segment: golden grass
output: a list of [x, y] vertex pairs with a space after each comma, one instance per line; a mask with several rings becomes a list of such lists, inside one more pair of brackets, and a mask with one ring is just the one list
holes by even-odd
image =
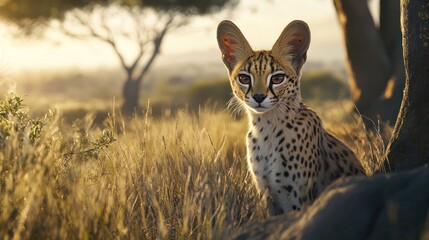
[[[147, 111], [145, 117], [126, 120], [112, 113], [102, 128], [95, 127], [90, 116], [71, 126], [62, 122], [60, 116], [44, 119], [46, 123], [38, 140], [33, 143], [25, 138], [29, 129], [13, 130], [0, 147], [0, 236], [6, 239], [202, 239], [222, 238], [231, 229], [252, 221], [260, 221], [266, 218], [266, 212], [255, 190], [246, 166], [244, 139], [247, 129], [246, 119], [233, 119], [228, 112], [218, 112], [204, 109], [195, 114], [180, 110], [176, 115], [155, 118]], [[359, 124], [346, 122], [341, 117], [341, 123], [329, 122], [325, 125], [352, 147], [365, 162], [370, 171], [372, 163], [378, 161], [383, 152], [378, 137], [367, 133]], [[117, 137], [115, 142], [101, 146], [94, 145], [107, 131]]]
[[391, 137], [392, 128], [388, 125], [378, 122], [374, 122], [370, 125], [366, 126], [363, 122], [362, 118], [365, 117], [354, 113], [352, 114], [354, 107], [353, 103], [350, 101], [329, 101], [317, 104], [315, 109], [324, 122], [324, 126], [326, 129], [348, 145], [356, 154], [363, 164], [368, 175], [372, 175], [377, 170], [381, 167], [385, 159], [385, 147], [387, 140]]

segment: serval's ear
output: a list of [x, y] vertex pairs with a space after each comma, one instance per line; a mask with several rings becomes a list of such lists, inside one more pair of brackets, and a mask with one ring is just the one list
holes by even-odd
[[285, 28], [276, 42], [273, 46], [271, 51], [273, 55], [278, 58], [283, 62], [287, 61], [291, 63], [297, 74], [299, 74], [302, 67], [306, 60], [307, 56], [306, 54], [310, 44], [311, 36], [310, 30], [307, 24], [304, 21], [296, 20], [288, 24]]
[[232, 22], [227, 20], [223, 20], [218, 26], [217, 31], [217, 38], [218, 44], [222, 54], [222, 59], [229, 71], [231, 73], [237, 64], [238, 63], [247, 59], [253, 52], [249, 44], [237, 26]]

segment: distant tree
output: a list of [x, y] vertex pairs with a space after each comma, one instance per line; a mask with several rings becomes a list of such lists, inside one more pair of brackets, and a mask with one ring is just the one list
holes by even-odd
[[392, 137], [388, 146], [388, 161], [386, 161], [385, 168], [394, 172], [412, 169], [429, 164], [429, 62], [429, 0], [401, 0], [401, 18], [403, 49], [403, 54], [405, 66], [406, 80], [402, 103], [398, 117], [395, 126]]
[[385, 121], [395, 122], [401, 102], [405, 79], [402, 55], [400, 20], [400, 0], [380, 0], [380, 7], [379, 26], [376, 26], [368, 6], [368, 0], [333, 0], [344, 37], [348, 61], [347, 61], [351, 87], [352, 98], [357, 108], [361, 114], [373, 120], [377, 120], [378, 116]]
[[[123, 102], [122, 109], [124, 114], [130, 115], [138, 109], [141, 83], [158, 55], [165, 36], [173, 29], [186, 24], [191, 16], [199, 14], [208, 14], [221, 8], [234, 6], [238, 0], [110, 0], [42, 0], [38, 1], [30, 0], [6, 0], [0, 7], [0, 16], [4, 19], [15, 24], [26, 33], [32, 33], [36, 30], [48, 26], [52, 26], [52, 20], [56, 20], [61, 31], [72, 37], [82, 39], [96, 39], [106, 44], [113, 50], [126, 74], [123, 90]], [[124, 44], [129, 44], [130, 40], [135, 44], [136, 52], [129, 60], [123, 49]]]
[[[122, 93], [123, 99], [122, 110], [125, 115], [129, 116], [136, 112], [139, 108], [139, 103], [142, 81], [152, 66], [155, 60], [159, 55], [161, 46], [166, 35], [169, 31], [184, 24], [187, 19], [173, 11], [160, 11], [145, 7], [111, 6], [103, 7], [96, 5], [92, 7], [84, 9], [74, 9], [67, 14], [64, 21], [60, 22], [61, 31], [72, 38], [84, 39], [95, 39], [104, 43], [112, 49], [119, 61], [121, 67], [127, 75], [123, 86]], [[131, 42], [136, 52], [130, 53], [124, 50], [125, 45]], [[128, 48], [132, 46], [127, 45]]]

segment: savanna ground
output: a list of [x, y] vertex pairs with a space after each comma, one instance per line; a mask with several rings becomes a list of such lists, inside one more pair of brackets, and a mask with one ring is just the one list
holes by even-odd
[[[24, 96], [8, 94], [4, 87], [0, 92], [0, 236], [5, 239], [203, 239], [219, 238], [249, 222], [260, 221], [267, 217], [265, 207], [256, 193], [246, 166], [244, 138], [247, 130], [247, 119], [241, 114], [232, 114], [233, 110], [226, 110], [226, 98], [231, 97], [227, 80], [209, 80], [190, 85], [172, 86], [181, 80], [171, 79], [162, 87], [152, 88], [151, 103], [145, 103], [139, 116], [129, 119], [122, 117], [118, 110], [118, 102], [111, 97], [117, 95], [121, 82], [115, 81], [106, 83], [92, 82], [80, 74], [67, 79], [43, 80], [23, 83]], [[367, 132], [358, 115], [350, 115], [349, 111], [353, 106], [344, 92], [335, 90], [344, 88], [340, 81], [322, 80], [333, 76], [323, 73], [316, 73], [303, 79], [304, 96], [324, 121], [325, 127], [349, 145], [364, 163], [369, 173], [381, 161], [384, 151], [382, 136], [389, 133]], [[325, 86], [322, 91], [319, 82]], [[165, 104], [174, 101], [175, 105]], [[59, 110], [50, 111], [54, 107]]]

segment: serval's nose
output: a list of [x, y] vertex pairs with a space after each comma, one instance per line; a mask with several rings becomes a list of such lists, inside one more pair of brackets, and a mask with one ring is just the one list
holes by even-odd
[[262, 103], [267, 96], [264, 94], [255, 94], [252, 96], [254, 100], [258, 103]]

